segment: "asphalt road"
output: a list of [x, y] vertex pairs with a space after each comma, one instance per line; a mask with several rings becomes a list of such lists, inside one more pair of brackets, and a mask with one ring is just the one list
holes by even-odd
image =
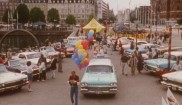
[[[112, 61], [115, 66], [117, 71], [118, 87], [118, 93], [115, 97], [109, 96], [96, 95], [92, 95], [85, 97], [81, 94], [79, 94], [79, 105], [161, 105], [161, 96], [166, 97], [167, 88], [164, 87], [159, 83], [158, 78], [145, 71], [144, 70], [142, 74], [135, 73], [137, 74], [135, 76], [131, 76], [130, 70], [127, 66], [127, 70], [129, 71], [129, 76], [125, 76], [121, 75], [121, 67], [119, 63], [120, 56], [119, 56], [118, 52], [114, 52], [114, 53], [111, 57]], [[69, 96], [69, 91], [70, 87], [67, 83], [67, 80], [70, 74], [70, 71], [75, 70], [80, 77], [82, 77], [84, 70], [78, 70], [77, 66], [74, 63], [71, 59], [72, 58], [67, 58], [63, 60], [63, 71], [65, 72], [61, 73], [57, 72], [56, 77], [56, 79], [49, 79], [43, 82], [33, 82], [33, 92], [29, 92], [27, 91], [27, 87], [23, 87], [21, 91], [6, 92], [0, 95], [0, 105], [71, 105], [71, 102]], [[182, 93], [180, 93], [174, 92], [174, 95], [181, 104], [182, 104]], [[50, 72], [47, 77], [50, 78]]]

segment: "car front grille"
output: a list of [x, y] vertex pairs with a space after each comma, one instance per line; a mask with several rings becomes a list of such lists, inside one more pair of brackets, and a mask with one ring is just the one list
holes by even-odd
[[23, 80], [19, 80], [19, 81], [8, 83], [6, 83], [5, 82], [4, 87], [9, 87], [22, 84], [25, 82]]
[[156, 70], [157, 68], [147, 65], [143, 65], [145, 66], [145, 69], [150, 70]]
[[164, 82], [171, 84], [177, 85], [182, 87], [182, 83], [177, 82], [169, 80], [167, 80]]
[[107, 91], [111, 88], [109, 87], [88, 87], [87, 89], [90, 91]]

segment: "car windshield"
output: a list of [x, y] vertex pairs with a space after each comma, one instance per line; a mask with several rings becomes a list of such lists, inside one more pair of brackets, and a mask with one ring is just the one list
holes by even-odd
[[3, 72], [7, 72], [7, 70], [5, 66], [4, 65], [0, 65], [0, 73]]
[[13, 61], [9, 61], [9, 66], [16, 66], [20, 65], [20, 60], [11, 60]]
[[95, 66], [90, 66], [87, 68], [87, 72], [90, 73], [100, 73], [98, 72], [105, 73], [112, 73], [113, 71], [111, 66], [101, 65], [93, 65]]
[[46, 50], [48, 52], [54, 52], [55, 51], [53, 47], [47, 47]]
[[27, 55], [27, 59], [30, 59], [39, 58], [41, 54], [39, 53], [33, 53], [35, 54], [31, 54]]
[[[168, 56], [168, 54], [164, 54], [163, 58], [166, 59], [168, 59], [169, 54]], [[171, 60], [176, 60], [176, 56], [172, 55], [171, 56]]]

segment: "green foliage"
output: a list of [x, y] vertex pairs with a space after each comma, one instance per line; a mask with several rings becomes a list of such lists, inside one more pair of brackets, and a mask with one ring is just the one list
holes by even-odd
[[110, 22], [113, 23], [116, 21], [116, 17], [114, 16], [110, 16], [109, 19]]
[[[28, 5], [23, 4], [19, 4], [17, 8], [16, 7], [16, 11], [18, 11], [18, 19], [19, 23], [25, 24], [26, 23], [29, 21], [30, 13], [29, 15], [29, 10], [27, 6]], [[17, 16], [15, 14], [14, 12], [14, 16]]]
[[49, 10], [47, 16], [47, 21], [53, 23], [59, 23], [60, 19], [58, 10], [54, 8], [53, 8]]
[[181, 18], [177, 20], [177, 23], [180, 25], [182, 25], [182, 18]]
[[8, 10], [9, 12], [11, 11], [7, 9], [4, 14], [2, 18], [2, 21], [6, 23], [8, 23]]
[[75, 15], [71, 15], [71, 14], [67, 16], [66, 21], [67, 24], [71, 25], [75, 24], [74, 25], [76, 24], [76, 20], [74, 16]]
[[30, 14], [30, 22], [34, 22], [32, 23], [40, 21], [45, 22], [45, 17], [44, 13], [40, 8], [36, 7], [35, 7], [31, 9]]

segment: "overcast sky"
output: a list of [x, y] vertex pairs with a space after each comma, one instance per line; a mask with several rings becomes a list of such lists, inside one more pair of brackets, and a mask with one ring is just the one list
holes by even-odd
[[[124, 9], [129, 8], [129, 4], [130, 0], [103, 0], [108, 3], [109, 3], [110, 9], [113, 9], [116, 15], [117, 11], [118, 10], [120, 10]], [[138, 6], [145, 5], [150, 5], [150, 0], [131, 0], [130, 7], [132, 9]], [[116, 8], [118, 7], [118, 9]]]

